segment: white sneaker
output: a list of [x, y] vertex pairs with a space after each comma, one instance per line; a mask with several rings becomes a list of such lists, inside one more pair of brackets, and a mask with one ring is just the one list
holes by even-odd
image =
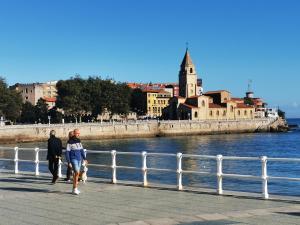
[[76, 188], [74, 189], [73, 189], [72, 193], [75, 195], [79, 195], [80, 193], [80, 191]]

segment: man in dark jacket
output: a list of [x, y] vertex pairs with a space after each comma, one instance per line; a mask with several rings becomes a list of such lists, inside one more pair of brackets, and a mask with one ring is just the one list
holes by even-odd
[[47, 159], [49, 162], [49, 169], [52, 175], [53, 175], [52, 182], [53, 183], [55, 183], [57, 181], [58, 177], [58, 171], [59, 159], [61, 158], [62, 152], [62, 143], [60, 139], [55, 137], [55, 133], [56, 134], [54, 130], [51, 130], [50, 133], [50, 137], [48, 140], [48, 146]]

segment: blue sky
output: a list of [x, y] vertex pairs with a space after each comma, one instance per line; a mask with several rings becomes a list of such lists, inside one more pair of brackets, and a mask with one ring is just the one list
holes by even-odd
[[294, 0], [187, 0], [112, 0], [108, 1], [94, 0], [83, 1], [75, 0], [0, 0], [0, 76], [4, 76], [10, 85], [17, 82], [24, 83], [66, 79], [75, 74], [79, 74], [83, 77], [94, 75], [113, 78], [118, 81], [145, 82], [174, 82], [178, 80], [179, 67], [188, 41], [189, 49], [199, 77], [203, 78], [204, 90], [228, 89], [235, 97], [244, 96], [249, 78], [253, 80], [252, 88], [256, 95], [266, 100], [270, 106], [279, 106], [284, 109], [289, 117], [300, 117], [300, 97], [298, 93], [300, 82], [300, 1]]

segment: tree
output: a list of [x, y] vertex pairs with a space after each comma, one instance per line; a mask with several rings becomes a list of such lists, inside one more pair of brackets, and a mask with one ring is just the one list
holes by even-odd
[[69, 116], [73, 116], [76, 118], [81, 118], [81, 116], [85, 114], [90, 111], [91, 111], [91, 108], [89, 96], [89, 91], [90, 91], [87, 87], [87, 81], [83, 79], [78, 76], [75, 77], [65, 81], [61, 80], [57, 83], [56, 88], [57, 86], [57, 94], [58, 94], [56, 102], [56, 106], [59, 108], [63, 109], [66, 115]]
[[22, 104], [22, 100], [21, 95], [14, 90], [11, 90], [8, 88], [4, 78], [0, 77], [0, 116], [4, 116], [5, 118], [15, 122], [18, 118], [20, 115]]
[[130, 104], [131, 110], [137, 113], [137, 115], [145, 115], [147, 111], [146, 100], [144, 94], [141, 89], [137, 88], [138, 89], [134, 89], [131, 94], [131, 99]]
[[40, 98], [37, 103], [34, 107], [34, 110], [36, 118], [39, 123], [47, 123], [48, 121], [48, 105], [44, 99]]
[[19, 121], [22, 123], [35, 123], [37, 120], [35, 112], [35, 107], [29, 102], [25, 102], [22, 106], [22, 107], [21, 113]]
[[77, 76], [68, 80], [62, 81], [57, 82], [57, 92], [58, 94], [56, 104], [57, 107], [63, 109], [67, 117], [71, 115], [78, 117], [83, 117], [87, 120], [91, 120], [91, 116], [95, 119], [106, 110], [111, 113], [111, 117], [114, 114], [128, 114], [130, 108], [129, 106], [131, 94], [130, 88], [124, 83], [118, 83], [111, 79], [106, 79], [104, 80], [99, 77], [90, 77], [86, 80], [83, 79]]
[[278, 108], [278, 113], [279, 117], [282, 117], [280, 118], [285, 119], [285, 112]]
[[51, 108], [48, 112], [48, 114], [51, 118], [51, 123], [61, 123], [62, 121], [63, 116], [62, 113], [58, 111], [57, 107], [55, 107]]
[[249, 105], [254, 105], [253, 99], [251, 98], [246, 98], [248, 97], [244, 98], [244, 104]]

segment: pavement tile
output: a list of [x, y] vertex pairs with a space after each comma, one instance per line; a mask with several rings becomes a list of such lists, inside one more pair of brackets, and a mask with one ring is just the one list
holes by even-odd
[[148, 225], [150, 224], [143, 221], [135, 221], [131, 222], [119, 223], [119, 225]]
[[159, 218], [157, 219], [152, 219], [146, 220], [144, 221], [150, 225], [175, 225], [179, 223], [174, 220], [169, 218]]
[[243, 211], [235, 211], [231, 212], [224, 212], [223, 214], [228, 217], [233, 218], [240, 218], [249, 217], [253, 216], [253, 215]]
[[245, 212], [252, 215], [258, 216], [265, 215], [269, 215], [273, 213], [266, 209], [252, 209], [250, 210], [246, 210]]
[[205, 220], [195, 216], [177, 216], [173, 218], [171, 218], [178, 222], [190, 223], [195, 222], [201, 222]]
[[198, 217], [204, 220], [209, 220], [207, 221], [214, 220], [221, 220], [228, 219], [228, 217], [222, 214], [216, 213], [212, 213], [214, 214], [205, 214], [195, 215]]

